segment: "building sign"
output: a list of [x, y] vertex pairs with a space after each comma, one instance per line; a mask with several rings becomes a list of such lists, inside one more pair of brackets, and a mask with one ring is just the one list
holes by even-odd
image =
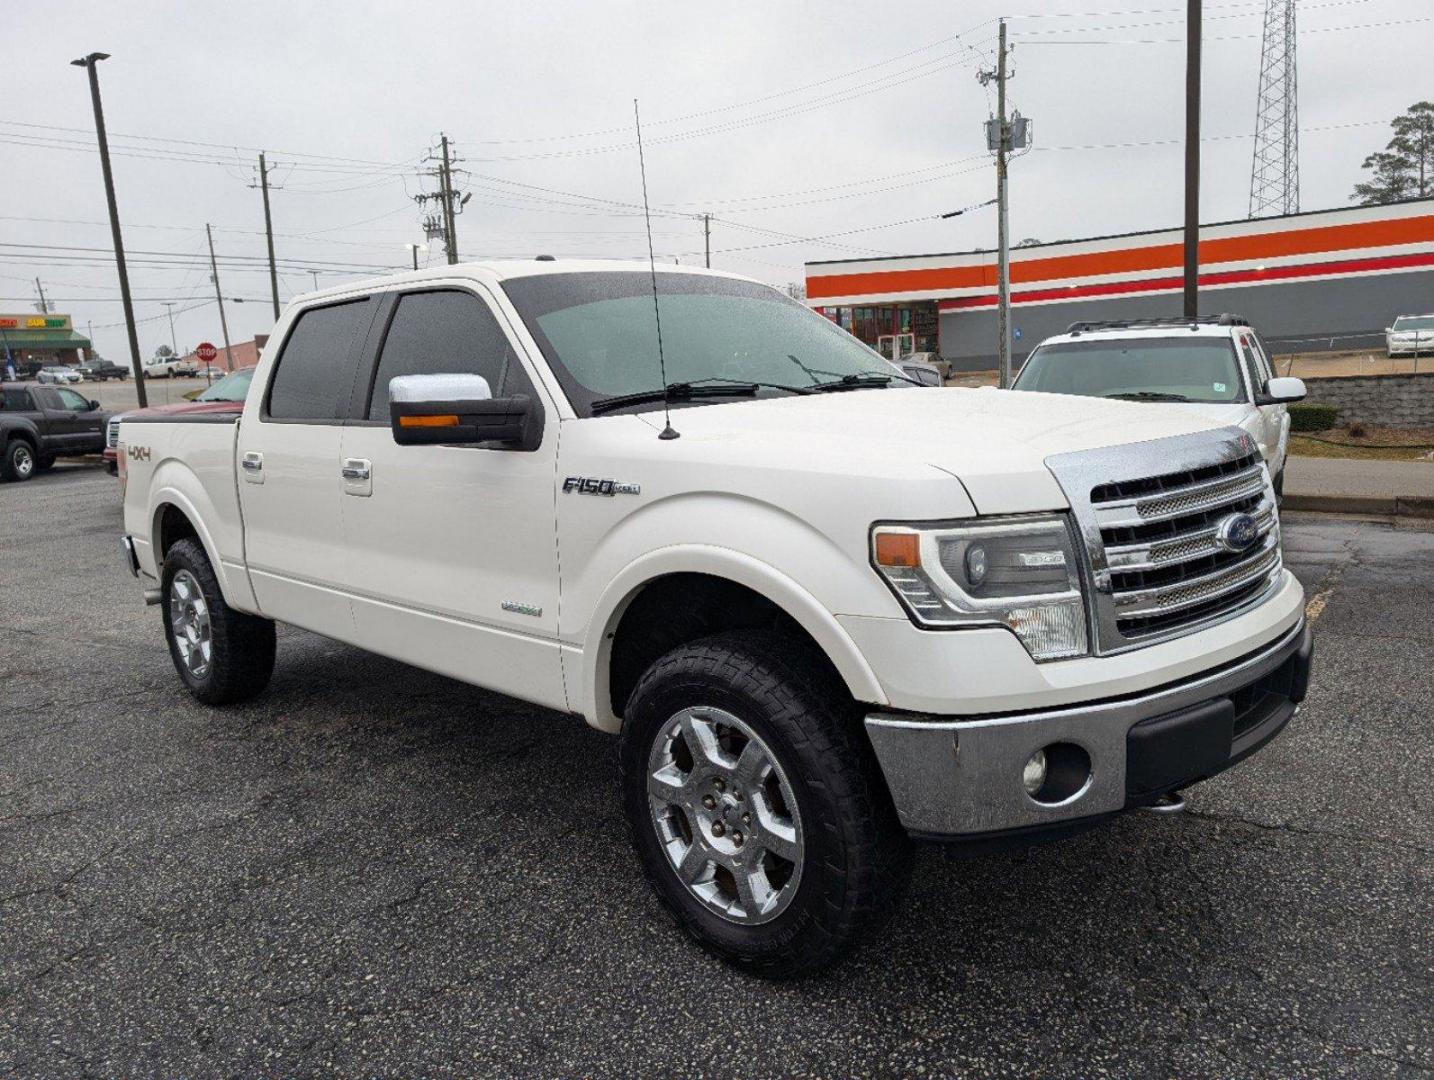
[[0, 329], [17, 330], [59, 330], [68, 331], [72, 329], [71, 317], [67, 315], [0, 315]]

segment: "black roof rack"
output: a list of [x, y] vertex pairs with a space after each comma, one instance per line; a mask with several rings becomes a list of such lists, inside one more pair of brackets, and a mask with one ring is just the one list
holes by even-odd
[[1168, 317], [1078, 321], [1069, 325], [1067, 333], [1074, 334], [1102, 330], [1171, 327], [1194, 327], [1200, 325], [1249, 326], [1248, 320], [1242, 316], [1229, 313], [1189, 317]]

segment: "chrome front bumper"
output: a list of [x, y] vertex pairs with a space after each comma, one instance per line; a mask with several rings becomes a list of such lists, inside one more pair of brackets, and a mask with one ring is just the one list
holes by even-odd
[[[875, 713], [866, 716], [866, 727], [904, 827], [915, 835], [961, 837], [1037, 829], [1104, 815], [1148, 802], [1161, 793], [1214, 775], [1256, 750], [1280, 731], [1305, 695], [1311, 654], [1309, 630], [1303, 620], [1274, 642], [1218, 670], [1147, 693], [1071, 707], [969, 720]], [[1090, 774], [1081, 788], [1059, 803], [1036, 802], [1022, 784], [1022, 770], [1033, 752], [1054, 743], [1074, 744], [1090, 756]], [[1185, 776], [1186, 761], [1196, 772]]]

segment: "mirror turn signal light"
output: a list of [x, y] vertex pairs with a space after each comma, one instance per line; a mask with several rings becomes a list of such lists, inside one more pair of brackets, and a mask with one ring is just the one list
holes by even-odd
[[920, 537], [914, 533], [878, 533], [875, 538], [875, 557], [878, 565], [890, 567], [907, 567], [912, 568], [920, 566]]
[[454, 414], [443, 414], [441, 415], [403, 415], [398, 418], [399, 427], [459, 427], [459, 417]]

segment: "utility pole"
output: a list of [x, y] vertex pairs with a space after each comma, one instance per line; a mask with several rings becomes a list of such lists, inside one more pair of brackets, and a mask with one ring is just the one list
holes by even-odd
[[984, 86], [993, 81], [997, 83], [997, 117], [987, 123], [987, 145], [996, 154], [998, 229], [997, 273], [998, 279], [997, 330], [997, 352], [999, 387], [1008, 388], [1012, 382], [1009, 254], [1008, 165], [1010, 151], [1019, 143], [1023, 148], [1026, 144], [1027, 122], [1016, 116], [1019, 123], [1013, 125], [1007, 117], [1008, 55], [1006, 22], [1003, 18], [999, 24], [997, 65], [995, 71], [985, 70], [978, 72], [977, 78]]
[[273, 232], [270, 207], [268, 177], [265, 152], [260, 152], [259, 157], [259, 170], [263, 204], [269, 268], [274, 319], [277, 323], [280, 316], [280, 305], [278, 291]]
[[178, 357], [177, 341], [175, 333], [173, 309], [176, 302], [163, 302], [163, 306], [166, 306], [171, 332], [171, 345], [174, 355]]
[[97, 62], [109, 58], [110, 53], [94, 52], [70, 63], [87, 69], [95, 118], [97, 139], [105, 186], [124, 315], [126, 322], [138, 403], [141, 408], [147, 407], [147, 396], [122, 240], [97, 74]]
[[705, 267], [710, 269], [711, 265], [710, 257], [711, 253], [710, 246], [710, 227], [711, 215], [705, 212], [703, 216], [704, 230], [704, 247]]
[[454, 211], [454, 194], [452, 186], [452, 179], [448, 137], [444, 133], [441, 137], [442, 155], [441, 178], [443, 195], [442, 202], [446, 235], [445, 239], [448, 265], [452, 265], [458, 263], [458, 247], [456, 235], [456, 215]]
[[51, 311], [45, 296], [40, 278], [37, 275], [35, 282], [39, 296], [41, 314], [47, 314]]
[[222, 295], [220, 289], [220, 285], [212, 237], [212, 227], [206, 222], [206, 232], [208, 240], [212, 274], [219, 311], [226, 358], [226, 367], [228, 371], [234, 371], [234, 366]]
[[1192, 318], [1199, 314], [1198, 284], [1199, 260], [1199, 218], [1201, 99], [1202, 0], [1188, 0], [1187, 21], [1185, 172], [1184, 269], [1183, 301], [1184, 316]]

